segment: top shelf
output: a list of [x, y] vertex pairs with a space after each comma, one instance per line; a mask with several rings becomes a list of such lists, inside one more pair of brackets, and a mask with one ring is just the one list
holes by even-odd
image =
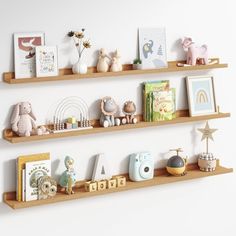
[[227, 68], [229, 64], [221, 64], [219, 58], [213, 58], [210, 60], [216, 60], [217, 62], [216, 64], [208, 65], [201, 65], [181, 67], [177, 67], [177, 63], [185, 63], [182, 61], [172, 61], [168, 62], [168, 67], [166, 68], [155, 69], [133, 70], [132, 68], [132, 64], [127, 64], [123, 65], [123, 71], [119, 72], [111, 72], [99, 73], [96, 71], [96, 67], [88, 67], [88, 74], [73, 74], [71, 68], [60, 69], [58, 76], [48, 77], [38, 77], [18, 79], [15, 79], [15, 75], [14, 72], [5, 72], [3, 75], [3, 81], [9, 84], [18, 84], [29, 83], [40, 82], [57, 81], [76, 80], [93, 78], [112, 77], [130, 75], [153, 74], [164, 73], [175, 72], [188, 71], [205, 70], [221, 68]]

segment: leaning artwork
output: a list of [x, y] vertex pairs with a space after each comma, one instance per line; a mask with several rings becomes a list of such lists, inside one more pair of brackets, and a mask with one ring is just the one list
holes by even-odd
[[166, 36], [165, 29], [163, 28], [140, 28], [139, 31], [139, 55], [143, 65], [144, 70], [145, 69], [151, 69], [167, 67], [166, 48]]

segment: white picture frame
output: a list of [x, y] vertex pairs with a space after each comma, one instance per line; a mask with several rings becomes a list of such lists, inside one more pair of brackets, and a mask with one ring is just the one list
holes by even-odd
[[14, 33], [14, 57], [15, 77], [16, 79], [27, 78], [31, 78], [36, 76], [36, 66], [35, 51], [35, 47], [38, 46], [43, 46], [45, 43], [45, 39], [44, 32], [30, 32], [26, 33]]
[[186, 78], [187, 93], [188, 99], [189, 110], [189, 114], [191, 117], [196, 116], [209, 115], [218, 113], [217, 109], [215, 95], [214, 83], [214, 79], [212, 75], [207, 75], [205, 76], [190, 76]]
[[155, 69], [168, 67], [166, 47], [166, 32], [165, 28], [139, 28], [139, 57], [142, 62], [142, 68], [145, 69]]
[[59, 71], [58, 68], [58, 47], [56, 46], [39, 46], [35, 48], [36, 56], [36, 76], [39, 77], [44, 77], [57, 76]]

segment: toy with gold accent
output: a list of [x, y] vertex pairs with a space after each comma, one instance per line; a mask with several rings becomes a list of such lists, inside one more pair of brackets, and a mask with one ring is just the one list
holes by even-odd
[[182, 176], [186, 174], [186, 172], [187, 158], [184, 158], [179, 155], [180, 152], [183, 152], [181, 148], [177, 148], [179, 149], [172, 149], [169, 151], [176, 151], [177, 153], [177, 154], [169, 158], [167, 164], [166, 168], [168, 173], [175, 176]]

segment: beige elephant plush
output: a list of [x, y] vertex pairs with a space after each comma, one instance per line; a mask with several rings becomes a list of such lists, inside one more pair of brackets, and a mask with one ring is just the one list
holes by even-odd
[[37, 127], [35, 123], [36, 119], [34, 114], [33, 113], [31, 105], [29, 102], [20, 102], [14, 106], [13, 112], [11, 118], [11, 122], [12, 130], [18, 134], [20, 136], [30, 136]]

